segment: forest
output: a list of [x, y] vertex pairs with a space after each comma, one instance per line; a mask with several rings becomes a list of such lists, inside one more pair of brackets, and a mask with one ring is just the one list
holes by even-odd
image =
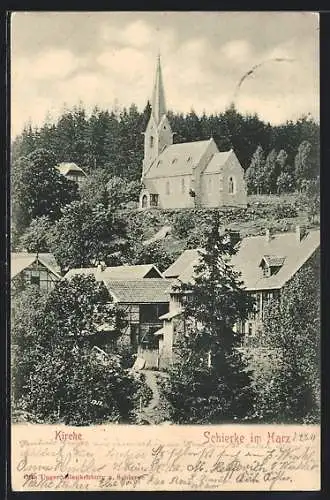
[[[296, 121], [289, 121], [281, 125], [272, 125], [263, 121], [256, 115], [242, 115], [232, 106], [222, 113], [198, 116], [193, 110], [187, 114], [169, 112], [168, 116], [174, 135], [174, 143], [203, 140], [213, 137], [220, 151], [233, 148], [247, 175], [248, 188], [251, 193], [265, 193], [294, 190], [304, 178], [311, 179], [317, 176], [319, 165], [319, 125], [308, 116], [304, 116]], [[96, 107], [89, 116], [82, 102], [79, 106], [69, 109], [65, 109], [55, 124], [48, 119], [40, 128], [27, 125], [19, 136], [14, 139], [12, 146], [12, 161], [25, 156], [37, 149], [45, 149], [53, 154], [57, 162], [75, 162], [89, 174], [100, 168], [105, 170], [109, 180], [113, 175], [132, 181], [140, 180], [143, 155], [143, 136], [151, 111], [149, 102], [141, 113], [133, 103], [128, 109], [116, 110], [102, 110]]]

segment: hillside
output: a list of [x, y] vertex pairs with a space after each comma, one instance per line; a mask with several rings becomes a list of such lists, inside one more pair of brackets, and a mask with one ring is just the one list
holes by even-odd
[[147, 243], [159, 232], [159, 240], [152, 242], [157, 244], [174, 259], [186, 248], [193, 248], [203, 244], [203, 241], [211, 220], [212, 214], [216, 211], [220, 212], [223, 225], [230, 230], [239, 231], [241, 237], [264, 234], [265, 230], [269, 229], [273, 232], [282, 232], [295, 230], [296, 224], [306, 228], [318, 227], [319, 223], [318, 217], [312, 218], [306, 207], [299, 204], [298, 194], [277, 196], [249, 196], [247, 208], [195, 209], [162, 210], [158, 209], [151, 209], [143, 211], [135, 210], [123, 210], [121, 215], [126, 221], [132, 236]]

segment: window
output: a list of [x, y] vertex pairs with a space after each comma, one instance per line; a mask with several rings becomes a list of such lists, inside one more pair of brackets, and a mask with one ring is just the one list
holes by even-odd
[[154, 144], [154, 137], [152, 136], [150, 136], [150, 148], [153, 148]]
[[162, 161], [163, 160], [159, 160], [157, 163], [157, 167], [159, 167], [161, 165]]
[[235, 190], [234, 181], [233, 177], [229, 177], [228, 186], [228, 190], [229, 194], [234, 194], [234, 188]]
[[190, 155], [187, 159], [188, 164], [190, 161], [191, 163], [192, 158]]
[[143, 194], [142, 201], [142, 208], [147, 208], [148, 204], [148, 198], [146, 194], [144, 196]]
[[157, 207], [158, 205], [158, 194], [151, 194], [150, 197], [150, 206], [153, 207]]
[[166, 194], [169, 195], [170, 193], [170, 183], [168, 180], [166, 183]]
[[31, 275], [31, 285], [35, 285], [40, 286], [40, 276], [35, 276]]
[[271, 270], [270, 268], [266, 263], [263, 267], [263, 275], [264, 277], [268, 277], [271, 276]]
[[173, 158], [172, 160], [172, 164], [175, 164], [177, 162], [177, 158]]
[[181, 180], [181, 192], [184, 193], [185, 191], [185, 180], [183, 177]]

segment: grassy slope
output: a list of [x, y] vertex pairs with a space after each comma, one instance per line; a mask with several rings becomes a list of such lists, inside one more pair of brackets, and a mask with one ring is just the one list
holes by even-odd
[[[272, 195], [249, 196], [247, 209], [239, 208], [230, 208], [216, 209], [221, 212], [224, 226], [230, 229], [239, 231], [242, 237], [250, 235], [264, 234], [266, 227], [275, 232], [293, 231], [297, 224], [310, 228], [318, 225], [319, 221], [310, 222], [306, 210], [299, 208], [297, 202], [297, 198], [295, 194], [278, 196]], [[132, 231], [145, 240], [153, 236], [158, 230], [167, 225], [172, 226], [172, 233], [163, 240], [162, 244], [165, 250], [176, 257], [186, 248], [197, 247], [210, 221], [214, 209], [191, 209], [169, 210], [151, 209], [144, 211], [130, 210], [124, 212], [130, 224]]]

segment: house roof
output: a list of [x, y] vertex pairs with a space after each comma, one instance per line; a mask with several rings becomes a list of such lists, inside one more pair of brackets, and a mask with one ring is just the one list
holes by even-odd
[[[36, 261], [37, 257], [37, 253], [19, 252], [12, 252], [11, 255], [11, 278], [13, 278], [23, 271], [25, 269], [30, 266]], [[52, 253], [39, 253], [38, 258], [39, 262], [47, 268], [51, 272], [60, 279], [60, 269]]]
[[[282, 288], [314, 253], [320, 245], [320, 230], [310, 230], [298, 243], [296, 232], [275, 234], [269, 241], [263, 236], [253, 236], [243, 238], [239, 247], [237, 254], [232, 257], [231, 262], [235, 269], [241, 273], [241, 277], [247, 290], [266, 290]], [[198, 250], [186, 250], [164, 273], [164, 277], [169, 277], [176, 278], [182, 282], [187, 283], [193, 279], [194, 269], [199, 260]], [[260, 261], [267, 256], [271, 258], [278, 266], [281, 261], [281, 266], [277, 273], [269, 277], [264, 277], [260, 270]]]
[[81, 168], [76, 164], [72, 162], [63, 162], [58, 165], [57, 164], [57, 168], [62, 175], [67, 175], [69, 172], [82, 173], [85, 177], [86, 175], [82, 168]]
[[105, 279], [103, 280], [105, 285], [115, 300], [120, 303], [134, 303], [138, 304], [147, 303], [164, 303], [169, 302], [169, 282], [165, 279], [151, 278], [149, 279], [127, 280], [119, 280]]
[[163, 274], [164, 274], [165, 278], [178, 278], [186, 269], [193, 262], [198, 261], [198, 255], [199, 257], [198, 249], [189, 249], [185, 250], [169, 268], [165, 270]]
[[90, 275], [94, 275], [96, 279], [123, 280], [134, 280], [138, 279], [147, 278], [150, 273], [157, 276], [162, 279], [163, 277], [162, 273], [158, 270], [156, 266], [152, 264], [146, 264], [144, 265], [131, 265], [133, 266], [126, 265], [110, 267], [106, 267], [102, 272], [98, 267], [86, 268], [79, 268], [71, 269], [65, 276], [65, 278], [70, 278], [74, 276], [79, 274]]
[[154, 161], [148, 170], [145, 175], [146, 179], [161, 177], [169, 177], [179, 175], [190, 175], [192, 171], [192, 167], [198, 163], [205, 152], [210, 143], [213, 139], [208, 140], [189, 142], [174, 144], [166, 147]]
[[231, 150], [214, 154], [211, 160], [208, 164], [206, 168], [203, 172], [203, 174], [205, 174], [218, 173], [222, 171], [227, 161], [232, 154], [234, 154], [233, 150], [231, 148]]

